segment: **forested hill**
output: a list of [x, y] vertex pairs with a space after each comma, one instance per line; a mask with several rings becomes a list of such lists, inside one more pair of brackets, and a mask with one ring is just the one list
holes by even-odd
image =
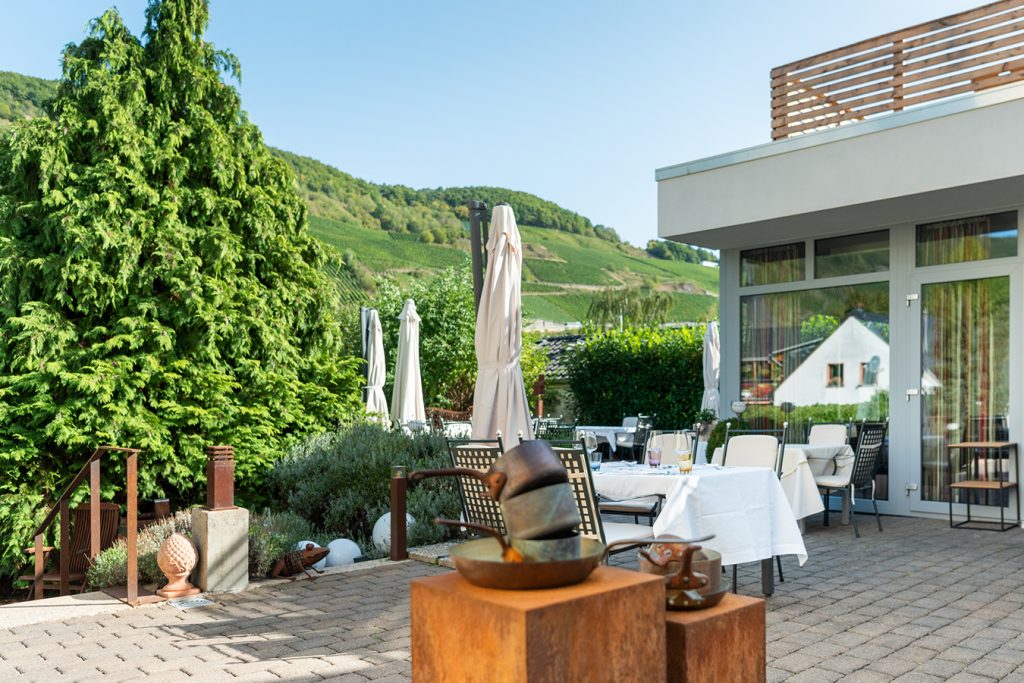
[[398, 233], [409, 233], [428, 243], [455, 243], [464, 236], [464, 222], [468, 217], [466, 205], [469, 200], [480, 200], [491, 206], [505, 200], [514, 206], [518, 223], [602, 238], [614, 243], [621, 241], [613, 229], [595, 225], [587, 218], [529, 193], [494, 187], [439, 188], [419, 190], [400, 185], [374, 184], [312, 159], [281, 150], [274, 150], [275, 154], [290, 164], [295, 172], [300, 189], [312, 215]]
[[42, 111], [42, 105], [44, 101], [51, 98], [56, 92], [57, 82], [26, 76], [12, 72], [0, 71], [0, 126], [7, 124], [16, 119], [38, 116]]

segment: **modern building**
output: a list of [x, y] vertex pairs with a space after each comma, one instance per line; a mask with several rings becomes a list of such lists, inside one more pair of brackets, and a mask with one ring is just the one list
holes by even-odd
[[[947, 443], [965, 440], [1022, 439], [1024, 255], [1019, 227], [1024, 190], [1024, 0], [1008, 0], [881, 36], [772, 70], [772, 142], [657, 170], [660, 237], [720, 250], [721, 393], [726, 412], [733, 401], [749, 401], [746, 417], [781, 399], [795, 403], [813, 389], [815, 401], [854, 400], [890, 421], [887, 513], [930, 515], [948, 514]], [[807, 344], [824, 323], [851, 330], [834, 362], [827, 359], [825, 343]], [[867, 391], [828, 396], [836, 387], [881, 380], [884, 375], [890, 400], [866, 402]]]

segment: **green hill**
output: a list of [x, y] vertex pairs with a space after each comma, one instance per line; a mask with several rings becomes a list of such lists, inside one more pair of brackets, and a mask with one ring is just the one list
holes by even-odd
[[[642, 286], [669, 292], [672, 298], [671, 320], [690, 321], [717, 316], [718, 270], [684, 260], [705, 254], [660, 243], [649, 245], [649, 253], [621, 241], [615, 230], [529, 193], [493, 187], [415, 189], [403, 186], [370, 183], [310, 158], [279, 150], [273, 150], [295, 173], [298, 191], [310, 210], [310, 231], [341, 254], [340, 264], [332, 267], [344, 299], [353, 304], [367, 300], [375, 277], [383, 275], [401, 281], [428, 276], [446, 267], [468, 262], [467, 201], [475, 199], [492, 205], [505, 200], [513, 206], [524, 239], [524, 317], [560, 323], [583, 320], [595, 293], [607, 287]], [[16, 119], [41, 115], [44, 101], [53, 95], [58, 83], [9, 72], [0, 72], [0, 127]]]

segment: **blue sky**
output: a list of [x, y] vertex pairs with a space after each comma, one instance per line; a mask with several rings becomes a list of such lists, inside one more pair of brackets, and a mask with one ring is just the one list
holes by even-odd
[[[243, 104], [269, 144], [314, 157], [367, 180], [424, 187], [492, 184], [535, 193], [619, 230], [621, 235], [638, 246], [656, 235], [656, 168], [769, 141], [769, 71], [774, 66], [886, 32], [982, 4], [981, 0], [736, 1], [731, 2], [586, 0], [499, 2], [444, 2], [211, 0], [210, 40], [240, 57]], [[5, 2], [0, 10], [0, 69], [51, 78], [59, 77], [61, 46], [81, 39], [88, 21], [114, 5], [136, 33], [144, 26], [144, 0], [47, 0], [33, 3]]]

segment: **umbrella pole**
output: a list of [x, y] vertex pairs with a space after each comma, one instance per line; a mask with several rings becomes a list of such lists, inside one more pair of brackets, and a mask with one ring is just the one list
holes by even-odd
[[482, 238], [482, 231], [486, 231], [487, 214], [487, 208], [485, 203], [478, 201], [470, 201], [466, 203], [469, 210], [471, 251], [474, 297], [475, 311], [478, 311], [483, 287], [484, 257], [483, 251], [486, 243], [486, 238]]

